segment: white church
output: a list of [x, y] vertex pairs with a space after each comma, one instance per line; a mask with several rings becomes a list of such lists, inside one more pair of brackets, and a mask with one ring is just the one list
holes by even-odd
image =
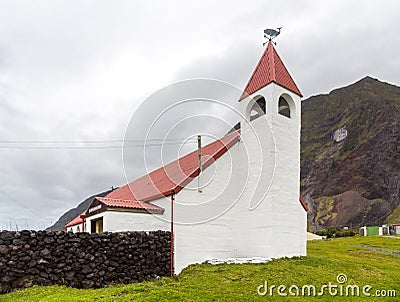
[[[266, 259], [306, 255], [306, 228], [307, 206], [300, 197], [300, 159], [301, 93], [279, 56], [272, 42], [269, 42], [239, 100], [242, 117], [239, 129], [201, 148], [201, 161], [197, 150], [182, 157], [134, 181], [111, 192], [106, 197], [96, 197], [86, 211], [65, 226], [66, 231], [104, 232], [165, 230], [173, 232], [173, 254], [174, 274], [191, 264], [200, 263], [212, 259]], [[202, 182], [201, 190], [196, 188], [195, 184]]]

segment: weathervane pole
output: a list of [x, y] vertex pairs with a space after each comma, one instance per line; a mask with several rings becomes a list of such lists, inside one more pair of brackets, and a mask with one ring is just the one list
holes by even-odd
[[[267, 38], [269, 43], [270, 42], [271, 42], [275, 44], [276, 46], [276, 42], [272, 41], [275, 38], [279, 35], [282, 27], [279, 27], [275, 29], [269, 29], [269, 28], [264, 30], [264, 38]], [[264, 46], [267, 42], [264, 42], [263, 45]]]

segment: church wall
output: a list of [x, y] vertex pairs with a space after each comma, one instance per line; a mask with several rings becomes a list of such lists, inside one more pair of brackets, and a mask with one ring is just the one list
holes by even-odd
[[103, 232], [112, 232], [135, 231], [154, 231], [159, 230], [168, 231], [170, 228], [169, 223], [162, 219], [163, 215], [158, 214], [140, 213], [127, 212], [117, 211], [108, 211], [91, 216], [87, 218], [87, 232], [91, 232], [91, 221], [103, 217]]
[[[196, 178], [185, 188], [176, 195], [174, 207], [175, 273], [179, 273], [184, 268], [190, 264], [203, 262], [209, 259], [213, 259], [217, 258], [222, 259], [237, 257], [236, 239], [233, 232], [233, 225], [238, 222], [238, 218], [232, 215], [232, 207], [238, 196], [238, 189], [243, 181], [237, 179], [234, 168], [238, 160], [238, 145], [235, 145], [202, 173], [200, 177], [202, 184], [209, 183], [203, 188], [201, 194], [198, 190], [198, 179]], [[166, 209], [165, 213], [169, 218], [170, 212], [170, 201], [165, 199], [160, 199], [153, 203]]]

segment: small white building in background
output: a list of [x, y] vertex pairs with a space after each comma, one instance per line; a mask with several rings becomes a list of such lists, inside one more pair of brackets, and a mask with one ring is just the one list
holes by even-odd
[[306, 205], [300, 198], [300, 161], [301, 93], [270, 41], [239, 100], [243, 118], [240, 122], [240, 129], [202, 148], [201, 192], [189, 185], [198, 182], [199, 173], [198, 152], [193, 152], [132, 182], [113, 191], [104, 197], [96, 197], [82, 217], [78, 217], [66, 226], [66, 230], [96, 232], [171, 230], [171, 207], [173, 203], [174, 267], [176, 274], [190, 264], [203, 262], [210, 259], [245, 258], [274, 258], [306, 255]]

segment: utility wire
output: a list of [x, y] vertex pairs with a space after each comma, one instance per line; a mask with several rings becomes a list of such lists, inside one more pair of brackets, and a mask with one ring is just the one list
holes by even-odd
[[150, 139], [143, 140], [139, 139], [133, 140], [126, 139], [128, 140], [0, 140], [0, 144], [22, 144], [27, 143], [38, 144], [55, 143], [53, 144], [61, 143], [59, 144], [65, 143], [78, 144], [91, 143], [95, 144], [96, 143], [113, 143], [136, 142], [162, 142], [193, 141], [197, 141], [194, 139], [180, 138], [172, 139], [152, 138], [148, 138]]
[[[43, 150], [68, 149], [72, 150], [79, 149], [77, 150], [92, 149], [119, 149], [124, 148], [147, 147], [152, 147], [169, 146], [180, 145], [190, 143], [195, 143], [196, 139], [149, 139], [147, 140], [113, 140], [69, 141], [66, 140], [62, 141], [26, 140], [27, 141], [16, 140], [0, 141], [0, 149], [19, 149], [23, 150], [27, 149], [36, 150]], [[96, 144], [100, 144], [97, 147]]]

